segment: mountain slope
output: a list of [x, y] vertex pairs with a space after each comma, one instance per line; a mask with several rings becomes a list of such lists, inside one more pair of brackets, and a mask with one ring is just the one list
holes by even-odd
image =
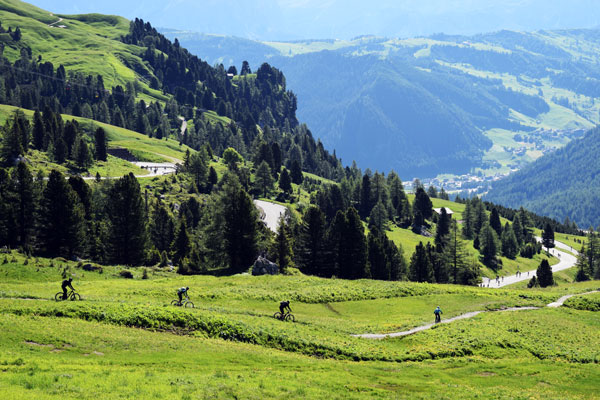
[[[310, 124], [315, 134], [347, 162], [357, 160], [382, 170], [395, 169], [405, 178], [434, 176], [446, 172], [465, 173], [479, 168], [490, 174], [510, 172], [565, 144], [597, 123], [600, 109], [600, 30], [545, 31], [526, 33], [504, 31], [471, 37], [438, 35], [427, 38], [389, 39], [366, 36], [350, 40], [318, 40], [294, 42], [254, 42], [242, 39], [198, 34], [184, 31], [165, 30], [166, 37], [177, 38], [191, 51], [210, 61], [239, 66], [244, 59], [255, 65], [266, 60], [284, 70], [288, 85], [299, 95], [298, 116]], [[387, 150], [383, 153], [375, 152], [378, 146]]]
[[581, 228], [596, 227], [600, 224], [600, 211], [597, 206], [600, 198], [600, 127], [590, 131], [582, 138], [573, 141], [563, 148], [539, 159], [530, 165], [502, 180], [495, 183], [485, 198], [490, 201], [512, 207], [522, 206], [536, 213], [549, 216], [559, 220], [567, 218], [576, 222]]

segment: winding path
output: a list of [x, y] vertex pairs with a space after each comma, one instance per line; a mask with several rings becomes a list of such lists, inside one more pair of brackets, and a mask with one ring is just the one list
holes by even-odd
[[[381, 339], [393, 337], [400, 337], [409, 335], [429, 329], [436, 325], [434, 322], [423, 326], [416, 327], [410, 330], [385, 334], [365, 334], [353, 335], [351, 336], [369, 339]], [[475, 311], [463, 314], [441, 321], [442, 324], [449, 323], [459, 320], [471, 318], [479, 314], [489, 312], [521, 311], [526, 310], [536, 310], [541, 307], [513, 307], [494, 311]], [[566, 300], [574, 296], [580, 296], [595, 293], [600, 293], [600, 290], [597, 290], [584, 293], [566, 295], [549, 304], [546, 307], [556, 308], [562, 306]]]
[[261, 212], [261, 218], [268, 228], [274, 232], [276, 231], [279, 223], [280, 216], [286, 212], [287, 208], [281, 205], [261, 200], [254, 200], [255, 205]]
[[[579, 253], [571, 247], [561, 242], [555, 241], [555, 248], [550, 249], [550, 254], [558, 258], [559, 262], [551, 267], [553, 272], [556, 272], [569, 269], [575, 266], [577, 261], [576, 257], [571, 254], [558, 250], [560, 248], [571, 252], [576, 255]], [[529, 280], [534, 276], [536, 276], [536, 270], [522, 272], [518, 275], [507, 276], [499, 279], [499, 280], [487, 278], [483, 278], [482, 287], [499, 288], [519, 282]], [[541, 238], [537, 237], [536, 240], [541, 241]]]

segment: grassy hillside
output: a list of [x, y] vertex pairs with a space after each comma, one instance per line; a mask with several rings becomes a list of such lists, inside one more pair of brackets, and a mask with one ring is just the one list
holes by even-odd
[[[398, 331], [429, 323], [433, 307], [441, 304], [445, 318], [476, 310], [492, 310], [508, 306], [543, 305], [566, 293], [582, 293], [598, 287], [598, 281], [541, 290], [502, 290], [408, 283], [330, 280], [304, 277], [186, 277], [158, 269], [148, 269], [148, 279], [141, 279], [141, 271], [135, 271], [133, 280], [120, 277], [121, 268], [104, 267], [102, 273], [84, 271], [74, 263], [62, 260], [29, 259], [26, 266], [22, 257], [12, 253], [0, 267], [0, 322], [3, 328], [0, 365], [5, 377], [0, 384], [0, 393], [5, 398], [43, 397], [48, 398], [110, 398], [117, 394], [129, 397], [241, 397], [312, 398], [364, 398], [383, 397], [412, 398], [462, 398], [475, 396], [504, 398], [544, 396], [550, 398], [593, 398], [598, 374], [600, 331], [595, 313], [571, 308], [495, 313], [487, 313], [403, 338], [374, 341], [351, 337], [353, 333]], [[63, 272], [75, 277], [74, 285], [83, 296], [82, 302], [57, 303], [48, 300], [58, 291]], [[188, 285], [196, 308], [192, 310], [167, 306], [180, 285]], [[290, 298], [298, 323], [285, 323], [271, 318], [280, 299]], [[439, 393], [440, 384], [447, 389]]]
[[[29, 4], [16, 0], [1, 0], [0, 5], [0, 19], [5, 28], [19, 26], [23, 34], [20, 42], [30, 47], [35, 56], [42, 55], [42, 60], [51, 62], [56, 66], [63, 64], [68, 71], [79, 72], [86, 74], [101, 74], [107, 87], [134, 81], [141, 77], [148, 78], [151, 73], [145, 66], [138, 53], [143, 51], [135, 46], [126, 45], [120, 41], [120, 37], [129, 33], [129, 21], [121, 17], [96, 14], [82, 15], [53, 15]], [[19, 58], [20, 50], [14, 47], [5, 47], [4, 54], [12, 60]], [[143, 91], [160, 98], [160, 93], [151, 89], [144, 83], [140, 81]], [[62, 22], [52, 25], [60, 18]]]
[[[76, 120], [90, 136], [98, 127], [102, 127], [106, 131], [109, 148], [116, 147], [127, 149], [141, 161], [158, 162], [171, 162], [180, 163], [183, 158], [188, 147], [184, 145], [180, 146], [178, 142], [172, 139], [161, 139], [151, 138], [145, 135], [119, 127], [85, 118], [62, 114], [63, 120]], [[132, 172], [137, 175], [144, 175], [147, 171], [120, 159], [110, 156], [107, 162], [98, 162], [88, 170], [89, 174], [94, 175], [98, 172], [102, 176], [120, 176]], [[31, 162], [34, 170], [39, 169], [47, 170], [52, 168], [67, 172], [67, 167], [55, 163], [49, 159], [47, 154], [34, 150], [28, 158]], [[4, 124], [7, 120], [18, 108], [7, 105], [0, 105], [0, 124]], [[20, 109], [29, 119], [33, 119], [33, 110]]]

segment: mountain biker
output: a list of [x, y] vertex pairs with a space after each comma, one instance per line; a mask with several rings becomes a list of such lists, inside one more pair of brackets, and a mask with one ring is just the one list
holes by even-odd
[[435, 322], [437, 323], [441, 322], [441, 317], [442, 311], [438, 305], [437, 307], [434, 311], [435, 318]]
[[283, 319], [285, 314], [287, 313], [285, 311], [287, 308], [288, 312], [292, 312], [292, 311], [289, 305], [291, 301], [287, 300], [285, 301], [281, 301], [280, 303], [279, 310], [280, 308], [281, 318]]
[[190, 300], [189, 299], [188, 293], [189, 287], [182, 287], [177, 290], [177, 294], [179, 298], [179, 302], [181, 305], [183, 298], [184, 293], [186, 298], [186, 299]]
[[71, 276], [71, 278], [63, 280], [61, 286], [63, 293], [63, 300], [66, 300], [67, 298], [67, 288], [69, 288], [74, 291], [75, 290], [72, 285], [73, 278]]

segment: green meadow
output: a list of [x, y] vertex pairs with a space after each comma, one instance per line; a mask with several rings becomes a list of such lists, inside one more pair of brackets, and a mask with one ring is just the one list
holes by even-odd
[[[8, 399], [101, 398], [424, 398], [594, 398], [600, 376], [600, 320], [597, 315], [598, 295], [572, 297], [563, 308], [551, 309], [543, 307], [564, 294], [581, 293], [600, 288], [600, 282], [566, 283], [547, 289], [492, 289], [460, 286], [362, 280], [324, 279], [300, 275], [255, 277], [245, 274], [228, 277], [182, 276], [170, 270], [153, 267], [131, 269], [134, 279], [122, 278], [123, 267], [104, 266], [99, 271], [84, 271], [82, 264], [59, 259], [34, 259], [12, 253], [0, 259], [0, 397]], [[398, 332], [433, 322], [432, 309], [440, 304], [445, 319], [472, 311], [489, 311], [469, 319], [443, 324], [410, 336], [378, 340], [358, 338], [352, 334]], [[74, 276], [74, 285], [83, 298], [80, 302], [56, 302], [52, 299], [64, 276]], [[177, 287], [189, 286], [195, 309], [183, 309], [169, 305]], [[282, 299], [290, 299], [297, 323], [282, 322], [271, 317]], [[536, 306], [537, 310], [499, 311], [514, 306]]]

